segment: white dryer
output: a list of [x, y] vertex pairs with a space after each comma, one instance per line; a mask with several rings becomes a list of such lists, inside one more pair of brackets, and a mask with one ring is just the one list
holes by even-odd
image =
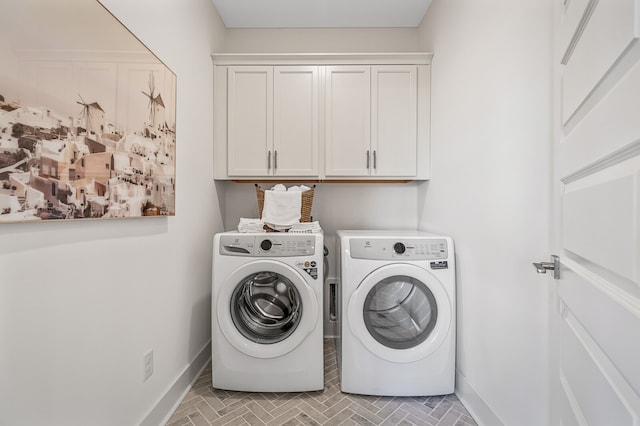
[[212, 383], [215, 388], [240, 391], [275, 392], [311, 391], [323, 389], [323, 327], [322, 316], [323, 234], [257, 233], [227, 232], [214, 235], [212, 301]]
[[341, 304], [340, 333], [337, 349], [342, 391], [350, 393], [393, 396], [419, 396], [453, 394], [455, 381], [455, 262], [452, 238], [415, 231], [337, 231], [337, 240], [340, 268]]

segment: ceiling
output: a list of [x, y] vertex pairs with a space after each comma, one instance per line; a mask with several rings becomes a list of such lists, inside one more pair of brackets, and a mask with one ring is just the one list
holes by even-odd
[[212, 0], [227, 28], [383, 28], [411, 28], [419, 26], [432, 0]]

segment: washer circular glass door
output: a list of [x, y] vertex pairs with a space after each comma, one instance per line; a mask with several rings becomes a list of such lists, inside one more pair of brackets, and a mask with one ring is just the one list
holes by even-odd
[[292, 334], [299, 324], [302, 314], [302, 307], [300, 295], [291, 280], [281, 274], [270, 271], [259, 271], [244, 278], [236, 287], [232, 294], [230, 307], [232, 320], [238, 331], [246, 338], [256, 343], [269, 344], [280, 342]]
[[425, 269], [409, 264], [390, 264], [377, 269], [367, 275], [350, 297], [348, 304], [349, 324], [354, 335], [375, 355], [386, 360], [396, 362], [413, 362], [428, 356], [442, 344], [449, 330], [451, 321], [451, 305], [446, 291], [441, 282]]
[[313, 289], [308, 285], [303, 276], [292, 267], [280, 262], [269, 260], [258, 260], [246, 264], [238, 268], [229, 275], [222, 286], [217, 300], [217, 317], [224, 336], [236, 349], [250, 356], [261, 358], [271, 358], [283, 355], [296, 348], [315, 328], [318, 311], [318, 304]]

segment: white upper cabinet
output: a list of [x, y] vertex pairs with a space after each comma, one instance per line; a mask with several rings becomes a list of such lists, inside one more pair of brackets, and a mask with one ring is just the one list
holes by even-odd
[[382, 65], [380, 66], [337, 66], [327, 67], [326, 76], [326, 108], [325, 131], [326, 153], [325, 173], [327, 177], [351, 177], [355, 176], [396, 177], [415, 178], [417, 173], [417, 65]]
[[318, 165], [318, 138], [319, 89], [318, 66], [285, 66], [274, 68], [274, 95], [273, 154], [274, 158], [273, 171], [275, 176], [317, 176], [319, 172]]
[[318, 176], [318, 68], [313, 66], [288, 67], [234, 66], [228, 68], [227, 135], [228, 157], [228, 176]]
[[214, 55], [214, 178], [219, 179], [250, 179], [377, 180], [399, 180], [428, 179], [430, 171], [429, 143], [430, 123], [430, 53], [412, 54], [284, 54], [262, 55], [226, 54]]
[[370, 89], [371, 75], [369, 66], [331, 66], [326, 68], [325, 81], [325, 102], [326, 106], [325, 121], [325, 172], [327, 176], [365, 176], [369, 174], [371, 159], [370, 136], [371, 124], [371, 98]]
[[238, 66], [228, 68], [228, 120], [227, 124], [228, 140], [228, 176], [264, 176], [272, 173], [273, 149], [273, 67]]
[[387, 177], [415, 177], [417, 173], [417, 66], [372, 66], [371, 103], [371, 115], [372, 119], [371, 142], [372, 160], [370, 166], [370, 174], [374, 176]]

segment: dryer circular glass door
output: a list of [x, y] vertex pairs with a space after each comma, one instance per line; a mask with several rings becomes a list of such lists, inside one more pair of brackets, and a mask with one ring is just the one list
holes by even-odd
[[286, 354], [296, 348], [313, 330], [317, 326], [318, 303], [314, 292], [303, 276], [292, 267], [281, 262], [270, 260], [259, 260], [245, 264], [231, 273], [222, 285], [217, 302], [217, 315], [220, 327], [226, 339], [238, 350], [248, 355], [259, 358], [272, 358]]
[[436, 350], [444, 341], [451, 326], [452, 316], [451, 302], [442, 283], [427, 270], [411, 264], [390, 264], [377, 269], [366, 276], [350, 297], [348, 303], [348, 319], [352, 333], [375, 355], [388, 361], [403, 363], [416, 361], [427, 356]]

